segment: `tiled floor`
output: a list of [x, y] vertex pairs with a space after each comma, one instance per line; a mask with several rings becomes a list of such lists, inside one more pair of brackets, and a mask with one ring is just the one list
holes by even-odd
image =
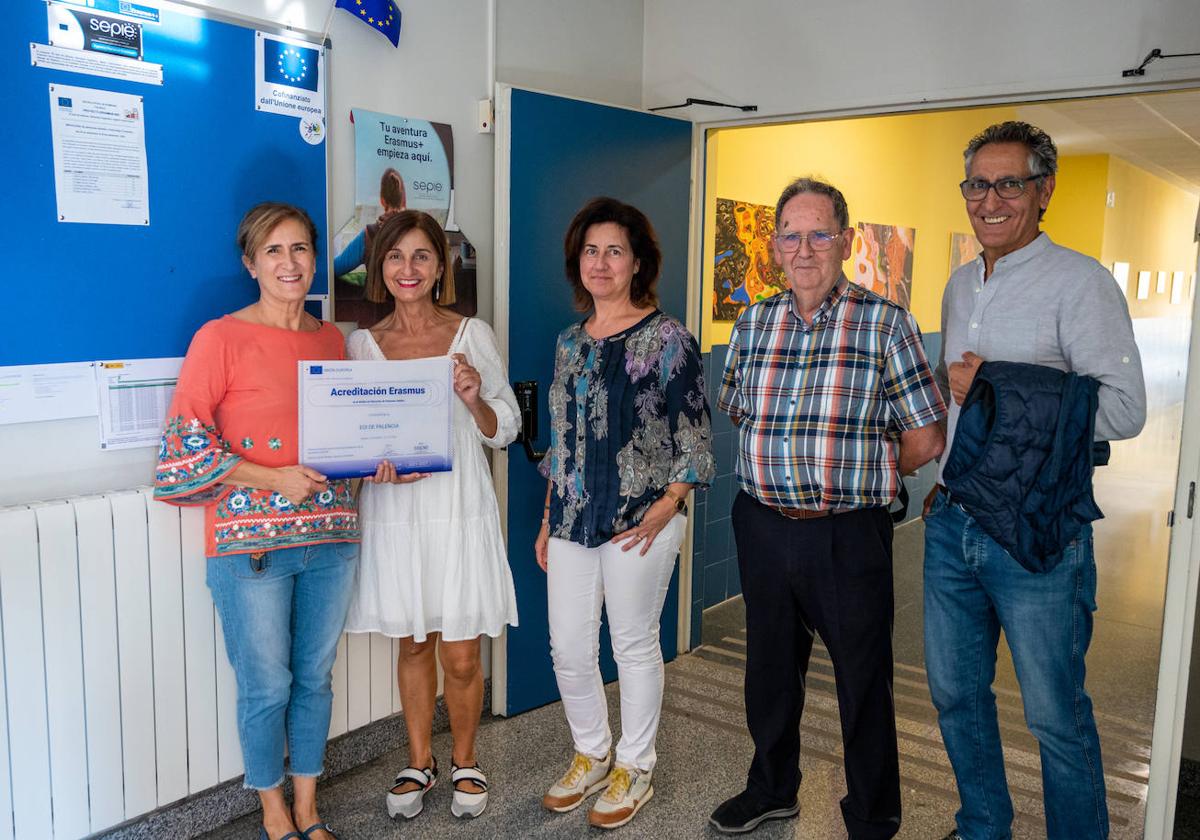
[[[508, 720], [488, 719], [480, 731], [479, 754], [495, 785], [487, 811], [474, 822], [462, 823], [449, 815], [449, 787], [439, 784], [427, 798], [427, 810], [414, 821], [401, 824], [388, 820], [382, 796], [403, 756], [388, 757], [322, 784], [325, 813], [343, 838], [409, 837], [566, 838], [588, 834], [584, 809], [565, 815], [551, 815], [540, 808], [540, 795], [569, 759], [570, 747], [560, 707], [556, 704]], [[654, 800], [618, 836], [642, 838], [718, 837], [707, 825], [708, 814], [723, 798], [740, 789], [752, 750], [744, 729], [739, 646], [734, 640], [679, 659], [668, 668]], [[762, 826], [754, 836], [766, 838], [802, 837], [819, 839], [845, 837], [836, 805], [842, 784], [838, 757], [840, 750], [836, 706], [826, 668], [817, 663], [813, 670], [813, 690], [805, 725], [806, 760], [801, 818]], [[927, 757], [906, 772], [905, 789], [908, 810], [902, 837], [942, 837], [952, 817], [953, 806], [942, 790], [945, 783], [931, 767], [936, 749], [926, 730], [913, 733]], [[252, 815], [208, 836], [212, 838], [251, 838], [258, 819]], [[435, 752], [445, 759], [451, 749], [448, 734], [435, 738]], [[616, 713], [615, 685], [609, 687], [610, 705]]]
[[[1116, 449], [1112, 465], [1097, 473], [1097, 498], [1108, 517], [1095, 525], [1100, 596], [1087, 679], [1101, 729], [1113, 838], [1141, 838], [1153, 713], [1168, 531], [1164, 522], [1175, 472], [1170, 420], [1159, 433]], [[702, 647], [668, 665], [654, 798], [620, 836], [656, 838], [717, 837], [706, 821], [714, 805], [741, 788], [752, 748], [745, 730], [741, 686], [745, 646], [740, 599], [706, 612]], [[391, 755], [321, 784], [324, 813], [344, 839], [377, 837], [532, 838], [576, 837], [588, 832], [583, 812], [554, 816], [541, 810], [539, 798], [570, 757], [570, 742], [558, 703], [511, 719], [486, 718], [480, 732], [479, 756], [494, 785], [488, 810], [474, 822], [462, 823], [449, 815], [450, 786], [441, 783], [428, 797], [426, 812], [410, 823], [388, 820], [382, 797], [392, 776], [403, 765], [403, 754]], [[942, 838], [952, 825], [957, 797], [925, 683], [921, 638], [922, 605], [921, 582], [922, 525], [917, 522], [898, 529], [895, 544], [896, 595], [895, 678], [904, 803], [902, 838]], [[798, 820], [763, 825], [754, 837], [844, 838], [837, 802], [844, 790], [838, 718], [831, 665], [823, 648], [814, 649], [804, 723], [802, 810]], [[1002, 644], [997, 689], [1010, 783], [1017, 813], [1014, 837], [1044, 837], [1037, 746], [1023, 724], [1019, 691], [1006, 650]], [[258, 817], [254, 814], [208, 835], [215, 840], [255, 837]], [[449, 734], [435, 737], [435, 751], [445, 765], [450, 758]], [[1200, 822], [1181, 812], [1181, 837]], [[608, 689], [617, 728], [616, 684]]]

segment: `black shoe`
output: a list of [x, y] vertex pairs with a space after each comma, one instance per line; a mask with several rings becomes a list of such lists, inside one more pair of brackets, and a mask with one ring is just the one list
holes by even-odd
[[800, 807], [798, 801], [787, 807], [780, 808], [764, 802], [760, 797], [748, 790], [744, 791], [722, 803], [710, 816], [709, 822], [720, 832], [730, 834], [751, 832], [763, 822], [769, 820], [795, 817], [799, 813]]
[[954, 829], [947, 835], [942, 840], [965, 840], [962, 834], [956, 829]]

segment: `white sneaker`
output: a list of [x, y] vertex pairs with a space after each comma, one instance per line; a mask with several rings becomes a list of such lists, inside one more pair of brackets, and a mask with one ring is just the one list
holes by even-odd
[[580, 805], [585, 798], [606, 787], [611, 758], [608, 754], [603, 759], [592, 758], [576, 752], [567, 772], [551, 787], [542, 800], [543, 807], [554, 812], [563, 813], [571, 811]]
[[393, 789], [407, 782], [411, 782], [422, 786], [414, 790], [399, 794], [390, 789], [387, 796], [387, 808], [390, 817], [402, 816], [407, 819], [415, 818], [423, 810], [423, 798], [436, 782], [438, 772], [435, 761], [430, 768], [406, 767], [395, 777]]
[[591, 809], [588, 816], [588, 821], [591, 826], [608, 829], [616, 828], [624, 825], [632, 819], [644, 804], [652, 798], [654, 792], [651, 783], [651, 771], [643, 771], [617, 764], [609, 775], [607, 788]]
[[[470, 767], [460, 767], [452, 764], [451, 781], [454, 786], [451, 811], [454, 816], [460, 818], [473, 818], [479, 816], [486, 808], [488, 797], [488, 783], [485, 776], [477, 764]], [[476, 792], [461, 791], [457, 786], [460, 781], [469, 781], [474, 783], [480, 790]]]

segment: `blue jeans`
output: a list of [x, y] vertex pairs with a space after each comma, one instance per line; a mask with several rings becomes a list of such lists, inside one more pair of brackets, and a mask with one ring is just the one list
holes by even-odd
[[268, 791], [283, 782], [285, 725], [291, 774], [301, 776], [321, 775], [332, 705], [331, 672], [349, 604], [358, 560], [358, 543], [334, 542], [258, 553], [207, 558], [207, 581], [221, 620], [228, 657], [236, 676], [238, 728], [245, 770], [244, 787]]
[[1106, 838], [1109, 830], [1100, 746], [1090, 698], [1085, 690], [1085, 656], [1092, 636], [1096, 578], [1090, 525], [1065, 549], [1059, 566], [1041, 575], [1027, 571], [990, 538], [962, 507], [949, 501], [944, 491], [937, 495], [925, 524], [924, 589], [925, 656], [928, 679], [943, 738], [957, 780], [961, 806], [956, 816], [958, 830], [966, 840], [1006, 840], [1011, 837], [1012, 805], [1007, 786], [993, 685], [999, 632], [1003, 630], [1010, 649], [1023, 700], [1026, 724], [1039, 743], [1047, 834], [1048, 838]]

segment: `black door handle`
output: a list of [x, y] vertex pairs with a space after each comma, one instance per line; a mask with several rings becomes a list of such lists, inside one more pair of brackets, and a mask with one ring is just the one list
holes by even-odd
[[530, 380], [513, 383], [513, 388], [520, 410], [521, 424], [516, 443], [521, 443], [529, 461], [537, 463], [545, 456], [546, 450], [536, 450], [534, 444], [538, 436], [539, 390], [537, 381]]

